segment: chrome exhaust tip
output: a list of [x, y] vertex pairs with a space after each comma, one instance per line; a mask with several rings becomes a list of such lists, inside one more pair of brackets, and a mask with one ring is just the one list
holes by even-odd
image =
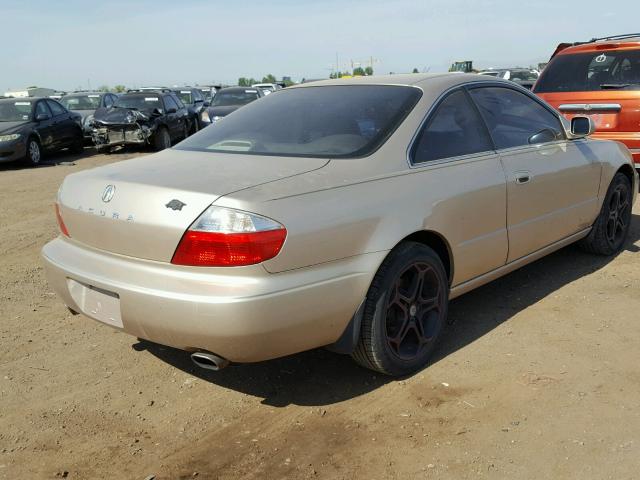
[[214, 354], [206, 352], [195, 352], [191, 354], [191, 358], [195, 365], [201, 368], [215, 371], [219, 371], [229, 365], [229, 361]]

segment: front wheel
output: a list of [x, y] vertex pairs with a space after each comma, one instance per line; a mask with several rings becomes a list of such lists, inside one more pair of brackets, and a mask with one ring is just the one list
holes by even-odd
[[584, 250], [590, 253], [609, 256], [618, 253], [622, 248], [627, 237], [631, 221], [632, 199], [631, 183], [624, 173], [617, 173], [611, 182], [600, 212], [589, 235], [580, 241], [579, 245]]
[[160, 151], [171, 147], [171, 140], [168, 129], [164, 127], [160, 127], [156, 132], [154, 138], [153, 146], [156, 151]]
[[367, 295], [358, 344], [352, 356], [356, 362], [365, 367], [382, 373], [395, 376], [406, 375], [422, 368], [426, 365], [435, 347], [447, 317], [449, 288], [446, 271], [438, 255], [430, 247], [414, 242], [406, 242], [395, 249], [385, 260], [376, 274]]
[[25, 159], [28, 164], [34, 166], [39, 164], [42, 158], [41, 148], [39, 143], [37, 139], [32, 137], [28, 140], [27, 147], [27, 151]]

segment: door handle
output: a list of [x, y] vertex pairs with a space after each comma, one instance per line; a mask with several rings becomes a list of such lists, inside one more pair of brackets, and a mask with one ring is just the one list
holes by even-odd
[[515, 173], [515, 182], [518, 184], [525, 184], [529, 182], [531, 182], [530, 181], [532, 177], [531, 173], [527, 171], [521, 171]]

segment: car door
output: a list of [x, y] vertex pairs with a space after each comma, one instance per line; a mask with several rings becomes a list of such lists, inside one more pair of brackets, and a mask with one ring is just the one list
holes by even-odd
[[[38, 134], [40, 138], [41, 145], [44, 150], [51, 150], [57, 148], [55, 141], [53, 126], [53, 118], [52, 113], [47, 105], [45, 100], [39, 100], [34, 107], [34, 120], [35, 124], [34, 129]], [[43, 120], [37, 120], [38, 115], [44, 115]]]
[[163, 98], [165, 106], [165, 112], [166, 122], [172, 141], [182, 135], [183, 124], [183, 120], [180, 113], [178, 105], [170, 95], [164, 95]]
[[78, 125], [69, 111], [57, 102], [48, 98], [46, 101], [53, 115], [53, 125], [52, 123], [53, 134], [56, 139], [57, 147], [55, 148], [63, 148], [72, 145], [75, 140], [77, 140], [78, 132]]
[[506, 265], [508, 242], [506, 226], [506, 193], [504, 172], [485, 125], [464, 88], [459, 88], [446, 95], [432, 111], [416, 136], [410, 151], [410, 161], [414, 174], [423, 175], [414, 188], [428, 187], [425, 196], [439, 199], [435, 204], [424, 205], [431, 210], [425, 228], [429, 229], [429, 222], [440, 223], [447, 226], [447, 231], [443, 232], [450, 244], [456, 262], [453, 284], [459, 284]]
[[470, 93], [484, 118], [500, 157], [507, 179], [507, 224], [509, 239], [509, 262], [516, 260], [585, 229], [589, 227], [598, 210], [597, 196], [599, 188], [601, 165], [591, 154], [587, 142], [567, 140], [565, 131], [557, 113], [533, 96], [518, 89], [500, 85], [470, 87]]

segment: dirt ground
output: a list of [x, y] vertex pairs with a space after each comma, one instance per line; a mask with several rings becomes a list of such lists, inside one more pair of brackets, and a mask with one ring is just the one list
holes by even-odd
[[319, 350], [260, 364], [231, 367], [218, 373], [195, 369], [186, 353], [140, 341], [80, 316], [71, 316], [45, 282], [39, 255], [42, 245], [57, 234], [53, 209], [54, 194], [66, 174], [140, 154], [93, 155], [89, 149], [82, 157], [58, 155], [39, 168], [25, 169], [16, 165], [0, 165], [0, 479], [189, 479], [278, 479], [282, 478], [375, 479], [465, 479], [469, 478], [540, 479], [638, 479], [640, 475], [640, 209], [636, 205], [630, 239], [624, 251], [613, 260], [591, 256], [570, 247], [452, 302], [449, 315], [457, 322], [448, 329], [431, 367], [405, 380], [390, 380], [357, 367], [349, 358]]

